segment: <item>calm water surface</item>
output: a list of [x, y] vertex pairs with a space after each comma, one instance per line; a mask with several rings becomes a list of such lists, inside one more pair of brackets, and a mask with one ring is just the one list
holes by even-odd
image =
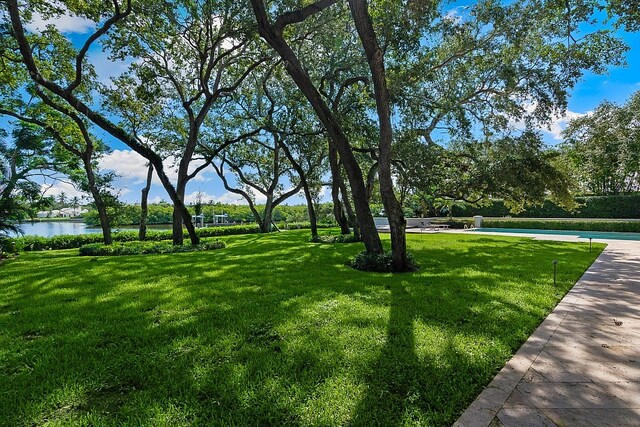
[[[44, 221], [42, 222], [24, 222], [19, 225], [23, 235], [36, 235], [46, 237], [65, 234], [68, 235], [73, 235], [95, 233], [102, 233], [100, 227], [88, 226], [82, 222], [68, 221]], [[169, 225], [148, 225], [148, 229], [163, 230], [168, 230], [172, 227]], [[138, 230], [138, 226], [120, 226], [113, 231], [121, 230]]]
[[640, 233], [628, 232], [610, 232], [588, 231], [566, 230], [525, 229], [494, 228], [480, 228], [475, 231], [482, 231], [504, 233], [512, 233], [525, 234], [530, 233], [552, 235], [577, 236], [578, 238], [593, 239], [631, 240], [640, 241]]
[[99, 233], [102, 231], [98, 228], [90, 227], [81, 222], [65, 221], [53, 221], [49, 222], [24, 222], [19, 225], [24, 235], [35, 235], [47, 237], [64, 234], [73, 235], [93, 233]]

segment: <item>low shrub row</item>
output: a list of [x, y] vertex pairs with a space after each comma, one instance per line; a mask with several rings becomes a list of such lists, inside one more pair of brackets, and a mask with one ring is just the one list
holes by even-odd
[[[349, 266], [358, 270], [370, 272], [394, 272], [393, 263], [392, 252], [388, 251], [381, 253], [370, 253], [363, 251], [358, 254], [350, 261]], [[419, 267], [411, 254], [407, 252], [407, 258], [410, 271], [415, 271], [419, 269]]]
[[[102, 234], [98, 233], [74, 235], [60, 235], [51, 237], [31, 236], [32, 235], [0, 240], [0, 248], [1, 252], [12, 253], [27, 251], [52, 250], [78, 248], [86, 244], [99, 243], [103, 241]], [[256, 225], [239, 225], [235, 226], [226, 226], [202, 228], [196, 230], [196, 232], [201, 238], [243, 234], [260, 233], [260, 228]], [[112, 234], [114, 242], [128, 242], [137, 241], [138, 237], [138, 231], [119, 231]], [[162, 231], [148, 230], [146, 241], [163, 241], [172, 239], [172, 231]]]
[[190, 245], [174, 246], [171, 242], [163, 241], [145, 241], [123, 242], [115, 243], [111, 245], [106, 245], [99, 243], [93, 243], [84, 245], [79, 248], [79, 254], [82, 256], [104, 256], [127, 255], [152, 254], [162, 254], [182, 252], [189, 252], [211, 250], [221, 249], [226, 247], [225, 243], [219, 240], [206, 239], [197, 245]]
[[475, 215], [480, 215], [490, 217], [501, 217], [510, 215], [522, 218], [606, 218], [627, 219], [640, 218], [640, 194], [632, 194], [628, 195], [592, 196], [579, 196], [574, 198], [578, 205], [577, 210], [569, 211], [549, 200], [545, 200], [541, 206], [532, 206], [515, 215], [511, 213], [502, 200], [494, 200], [485, 206], [476, 206], [464, 203], [452, 207], [452, 215], [458, 217], [471, 217]]
[[618, 232], [640, 232], [640, 222], [628, 221], [579, 220], [556, 220], [516, 219], [492, 219], [483, 221], [483, 228], [501, 228], [524, 229], [566, 230], [587, 231]]
[[[279, 229], [284, 230], [288, 229], [292, 230], [299, 229], [311, 229], [311, 222], [290, 222], [292, 223], [284, 222], [278, 222], [277, 225]], [[329, 228], [336, 227], [336, 224], [328, 223], [318, 223], [316, 227], [320, 229], [323, 228]]]
[[309, 239], [310, 242], [315, 243], [333, 244], [336, 243], [353, 243], [358, 241], [353, 234], [341, 234], [339, 235], [330, 235], [314, 236]]

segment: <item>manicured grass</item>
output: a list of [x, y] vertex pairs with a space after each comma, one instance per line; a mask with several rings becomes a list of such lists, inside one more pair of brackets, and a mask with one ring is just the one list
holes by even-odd
[[[360, 244], [321, 245], [308, 242], [308, 231], [301, 230], [269, 235], [226, 236], [227, 249], [207, 252], [91, 258], [77, 256], [77, 250], [28, 253], [0, 265], [0, 425], [168, 425], [450, 425], [510, 357], [601, 251], [600, 244], [590, 254], [587, 244], [533, 241], [528, 239], [461, 234], [408, 235], [410, 248], [422, 270], [400, 275], [364, 273], [345, 267], [346, 260], [363, 249]], [[553, 287], [552, 262], [558, 258], [558, 287]]]

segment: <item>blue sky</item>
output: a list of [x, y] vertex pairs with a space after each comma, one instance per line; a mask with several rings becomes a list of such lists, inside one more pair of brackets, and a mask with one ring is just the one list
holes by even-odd
[[[622, 104], [634, 92], [640, 90], [640, 34], [631, 34], [620, 31], [618, 33], [631, 48], [626, 56], [628, 67], [610, 68], [608, 73], [604, 75], [587, 74], [572, 91], [567, 110], [564, 116], [554, 120], [549, 129], [542, 129], [547, 144], [554, 145], [561, 141], [559, 133], [570, 119], [586, 114], [594, 109], [605, 100]], [[113, 147], [113, 152], [102, 161], [102, 168], [113, 170], [120, 175], [115, 185], [119, 192], [121, 199], [127, 202], [137, 202], [140, 198], [140, 193], [146, 174], [144, 159], [132, 152], [123, 144], [104, 134], [103, 137]], [[242, 203], [238, 197], [226, 191], [215, 173], [207, 171], [192, 181], [187, 189], [186, 203], [192, 202], [198, 192], [203, 192], [205, 200], [218, 201], [229, 203]], [[88, 31], [92, 28], [91, 24], [77, 17], [67, 16], [54, 22], [57, 27], [68, 34], [75, 41], [84, 40]], [[94, 50], [90, 57], [96, 68], [101, 79], [107, 82], [110, 76], [115, 75], [124, 70], [124, 64], [112, 64], [100, 50]], [[52, 184], [48, 194], [55, 195], [63, 191], [69, 196], [78, 195], [77, 191], [69, 183], [60, 182]], [[153, 201], [168, 200], [168, 197], [156, 180], [149, 197]], [[30, 29], [34, 29], [43, 24], [37, 15]], [[290, 200], [290, 204], [303, 203], [303, 198], [296, 197]]]

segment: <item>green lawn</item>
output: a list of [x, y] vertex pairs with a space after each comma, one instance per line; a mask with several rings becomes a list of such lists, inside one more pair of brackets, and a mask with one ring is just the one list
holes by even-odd
[[[465, 234], [408, 235], [408, 244], [422, 270], [400, 275], [363, 273], [346, 267], [344, 262], [362, 249], [361, 244], [321, 245], [308, 243], [308, 230], [266, 235], [226, 236], [227, 249], [209, 252], [91, 258], [77, 256], [77, 250], [29, 253], [0, 265], [0, 425], [168, 425], [450, 425], [497, 372], [597, 256], [602, 246], [590, 253], [587, 245]], [[558, 258], [558, 288], [553, 287], [552, 262]]]

